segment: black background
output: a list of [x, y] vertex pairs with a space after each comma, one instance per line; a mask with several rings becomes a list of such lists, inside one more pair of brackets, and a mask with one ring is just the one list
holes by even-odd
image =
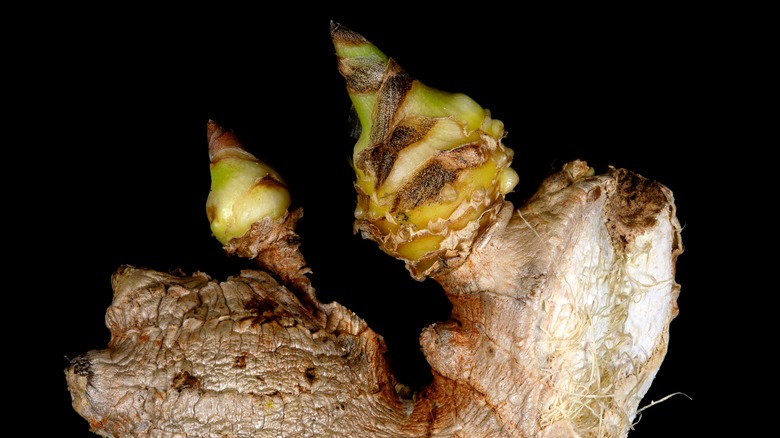
[[[705, 216], [698, 191], [706, 177], [700, 170], [708, 154], [702, 135], [702, 108], [708, 106], [712, 41], [700, 32], [700, 14], [678, 10], [503, 10], [491, 6], [446, 17], [412, 10], [340, 11], [289, 4], [266, 10], [205, 7], [196, 13], [152, 10], [47, 10], [45, 25], [31, 26], [15, 40], [36, 42], [7, 67], [21, 79], [9, 91], [21, 98], [13, 109], [20, 119], [21, 146], [14, 147], [33, 188], [27, 202], [40, 213], [25, 224], [12, 209], [17, 238], [36, 228], [17, 258], [38, 269], [33, 281], [21, 285], [22, 297], [42, 300], [46, 342], [21, 341], [34, 346], [42, 392], [35, 390], [37, 405], [47, 420], [35, 426], [71, 436], [90, 436], [87, 423], [72, 410], [63, 372], [69, 359], [89, 350], [105, 348], [110, 337], [103, 318], [112, 298], [110, 276], [119, 265], [128, 264], [165, 271], [205, 272], [220, 280], [253, 264], [224, 255], [218, 242], [211, 237], [204, 207], [210, 184], [205, 126], [210, 118], [237, 132], [249, 150], [275, 167], [287, 179], [295, 204], [306, 211], [297, 229], [320, 301], [337, 301], [354, 311], [385, 339], [396, 374], [414, 389], [430, 381], [428, 366], [419, 350], [418, 335], [424, 326], [449, 318], [449, 304], [436, 283], [412, 281], [403, 266], [351, 232], [355, 199], [349, 158], [354, 140], [348, 136], [346, 121], [350, 102], [338, 71], [328, 28], [332, 19], [360, 33], [427, 85], [468, 94], [505, 124], [521, 184], [508, 198], [520, 206], [546, 175], [572, 159], [584, 159], [602, 173], [608, 165], [627, 168], [666, 185], [674, 192], [686, 250], [677, 261], [680, 315], [672, 322], [668, 355], [642, 405], [677, 392], [686, 393], [646, 410], [631, 437], [686, 436], [700, 429], [705, 399], [700, 383], [703, 366], [699, 352], [704, 298]], [[33, 184], [42, 172], [45, 189]]]

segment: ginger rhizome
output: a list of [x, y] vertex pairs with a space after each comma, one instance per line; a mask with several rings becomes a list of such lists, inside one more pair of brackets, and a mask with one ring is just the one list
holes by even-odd
[[[673, 195], [667, 186], [626, 169], [610, 167], [599, 173], [583, 160], [573, 160], [541, 182], [535, 194], [517, 208], [504, 197], [518, 181], [510, 166], [515, 152], [503, 145], [504, 125], [467, 96], [435, 90], [418, 82], [359, 34], [333, 22], [331, 30], [338, 66], [362, 126], [353, 154], [358, 199], [354, 228], [390, 255], [404, 261], [414, 279], [437, 281], [452, 304], [452, 317], [424, 328], [419, 342], [434, 379], [415, 392], [397, 380], [387, 360], [385, 340], [354, 313], [338, 303], [318, 301], [294, 229], [303, 209], [289, 210], [290, 198], [279, 174], [243, 149], [236, 135], [212, 121], [207, 124], [212, 182], [207, 209], [213, 232], [228, 253], [256, 260], [259, 266], [219, 281], [202, 272], [178, 275], [122, 265], [111, 278], [115, 297], [105, 316], [112, 337], [106, 349], [89, 351], [73, 359], [65, 372], [74, 407], [97, 435], [130, 437], [247, 437], [270, 436], [323, 437], [627, 437], [638, 419], [639, 407], [666, 355], [681, 286], [675, 282], [676, 259], [684, 251]], [[376, 281], [367, 292], [377, 296], [388, 292]]]

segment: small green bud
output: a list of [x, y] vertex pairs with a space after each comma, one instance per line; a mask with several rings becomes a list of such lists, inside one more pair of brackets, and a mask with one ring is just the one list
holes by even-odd
[[231, 239], [243, 236], [255, 223], [267, 217], [276, 220], [284, 217], [291, 202], [289, 192], [281, 177], [275, 170], [246, 151], [234, 132], [225, 130], [211, 119], [208, 123], [208, 133], [211, 182], [211, 186], [206, 205], [207, 214], [213, 235], [225, 246]]

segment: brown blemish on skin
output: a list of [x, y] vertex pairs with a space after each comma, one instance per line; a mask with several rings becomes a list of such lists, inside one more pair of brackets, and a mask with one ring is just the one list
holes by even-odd
[[213, 205], [209, 204], [208, 206], [207, 204], [207, 211], [206, 211], [209, 222], [212, 223], [216, 217], [217, 213], [217, 210], [215, 205]]
[[360, 169], [373, 169], [376, 176], [375, 187], [381, 186], [391, 172], [400, 152], [409, 146], [422, 140], [434, 125], [434, 121], [430, 119], [419, 119], [415, 123], [398, 125], [392, 132], [388, 140], [362, 152], [359, 164]]
[[433, 161], [432, 163], [421, 170], [414, 176], [410, 182], [403, 186], [399, 192], [394, 206], [394, 210], [410, 210], [422, 204], [436, 199], [444, 186], [456, 180], [458, 171], [445, 168], [441, 162]]
[[613, 241], [619, 249], [623, 249], [639, 235], [643, 234], [645, 230], [654, 226], [660, 211], [668, 206], [669, 202], [660, 184], [623, 169], [613, 171], [617, 182], [615, 192], [608, 199], [605, 205], [606, 224]]
[[332, 39], [338, 44], [335, 45], [354, 46], [364, 44], [368, 42], [362, 35], [354, 31], [335, 22], [331, 22], [330, 27]]
[[316, 368], [314, 367], [308, 367], [305, 371], [304, 375], [310, 386], [316, 379]]
[[[368, 93], [377, 92], [377, 105], [376, 110], [379, 116], [373, 119], [392, 119], [399, 104], [405, 96], [412, 83], [412, 78], [392, 59], [384, 60], [379, 57], [349, 58], [338, 57], [338, 70], [345, 79], [348, 91], [352, 93]], [[335, 46], [358, 46], [370, 43], [361, 35], [349, 29], [331, 22], [331, 33]], [[374, 139], [384, 138], [389, 125], [380, 124], [380, 131]]]
[[389, 136], [393, 121], [398, 111], [412, 86], [414, 81], [393, 59], [389, 59], [387, 65], [386, 73], [382, 84], [377, 93], [377, 99], [373, 117], [374, 123], [372, 126], [369, 141], [372, 146], [382, 142]]
[[246, 353], [242, 353], [241, 355], [235, 357], [234, 359], [233, 368], [237, 368], [242, 369], [246, 368], [246, 361], [247, 355]]
[[590, 202], [594, 202], [600, 198], [602, 191], [600, 186], [596, 186], [595, 188], [588, 193], [588, 199]]
[[382, 60], [376, 59], [368, 59], [338, 59], [338, 68], [345, 79], [348, 91], [352, 93], [372, 93], [377, 91], [381, 85], [385, 72], [386, 64]]
[[473, 143], [471, 144], [463, 145], [453, 149], [444, 152], [439, 155], [438, 159], [449, 164], [446, 166], [454, 169], [467, 169], [477, 167], [485, 163], [488, 158], [487, 153], [480, 144]]
[[439, 153], [422, 169], [416, 173], [408, 183], [401, 188], [395, 201], [394, 211], [412, 209], [422, 204], [440, 201], [440, 193], [446, 185], [453, 182], [463, 173], [485, 163], [488, 158], [485, 151], [477, 144], [470, 144]]
[[200, 380], [196, 377], [192, 376], [189, 372], [183, 371], [174, 376], [171, 387], [175, 390], [179, 391], [190, 388], [195, 389], [200, 388], [201, 384]]
[[251, 312], [254, 316], [248, 318], [252, 319], [252, 325], [261, 325], [268, 322], [281, 320], [286, 317], [292, 317], [289, 313], [279, 308], [275, 302], [269, 299], [261, 298], [251, 298], [245, 305], [245, 309]]
[[70, 365], [73, 369], [74, 373], [80, 376], [89, 376], [93, 374], [92, 367], [90, 360], [85, 355], [81, 355], [70, 361]]
[[248, 300], [244, 306], [246, 311], [247, 310], [261, 314], [267, 311], [273, 311], [276, 307], [276, 303], [270, 299], [262, 298], [253, 298]]

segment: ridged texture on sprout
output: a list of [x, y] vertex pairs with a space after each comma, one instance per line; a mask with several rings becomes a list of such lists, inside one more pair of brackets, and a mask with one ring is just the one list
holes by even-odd
[[444, 92], [427, 86], [413, 78], [394, 61], [356, 32], [334, 23], [331, 32], [338, 60], [338, 67], [346, 82], [347, 88], [360, 124], [360, 135], [354, 147], [353, 159], [358, 197], [355, 227], [364, 237], [378, 242], [383, 251], [403, 261], [417, 280], [436, 275], [446, 268], [459, 264], [468, 254], [475, 238], [491, 222], [508, 192], [513, 190], [518, 181], [517, 173], [510, 167], [514, 152], [501, 143], [505, 134], [502, 122], [491, 118], [489, 111], [464, 94]]

